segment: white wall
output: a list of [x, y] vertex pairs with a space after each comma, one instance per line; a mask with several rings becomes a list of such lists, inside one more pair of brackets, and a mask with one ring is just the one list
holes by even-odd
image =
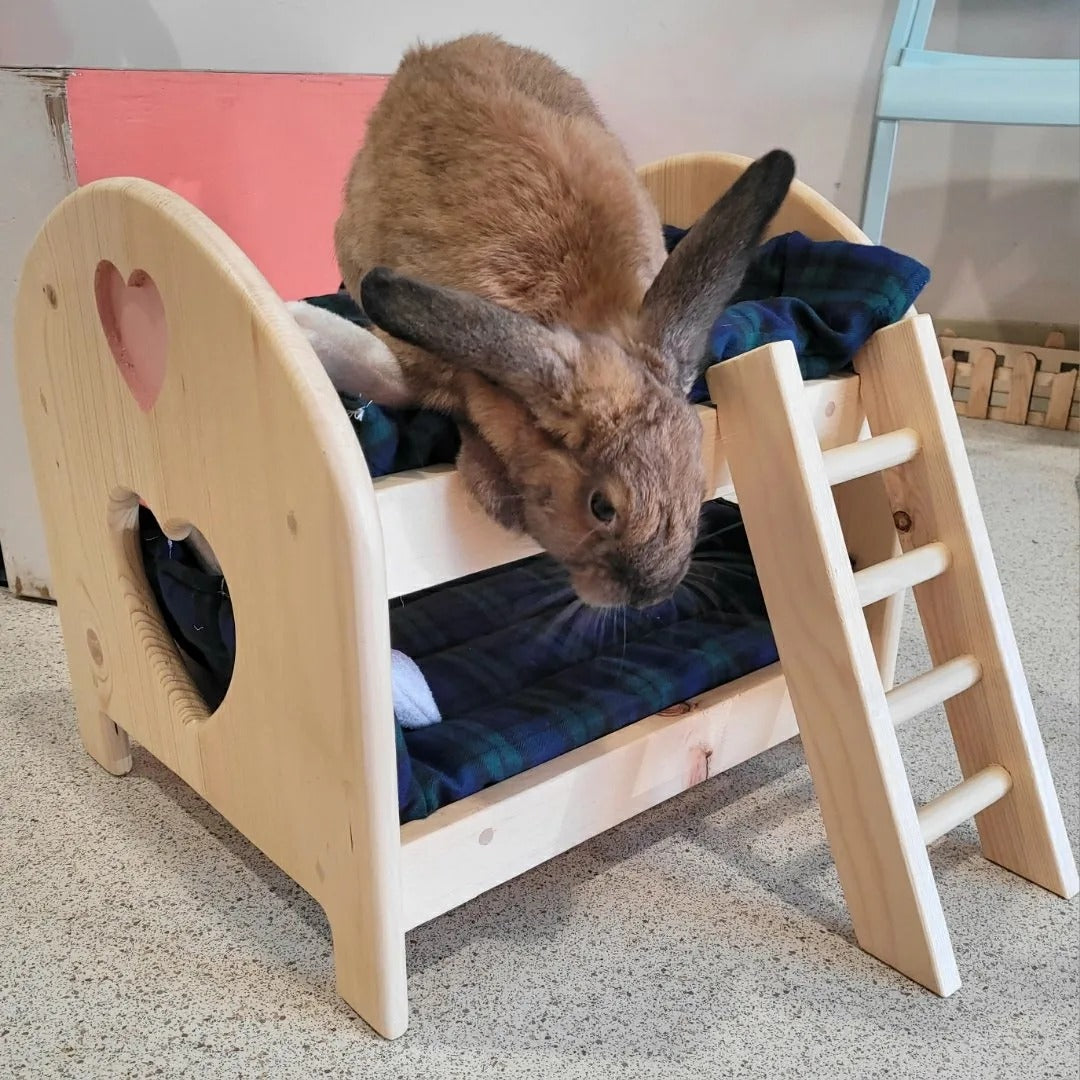
[[[857, 217], [879, 63], [896, 0], [520, 0], [394, 0], [376, 3], [353, 0], [0, 0], [0, 65], [84, 66], [390, 72], [404, 46], [421, 36], [434, 39], [486, 28], [547, 51], [587, 80], [639, 162], [681, 150], [713, 147], [755, 153], [780, 144], [795, 152], [803, 178]], [[1080, 287], [1080, 137], [1075, 129], [1015, 129], [913, 125], [902, 133], [885, 241], [929, 262], [936, 275], [922, 306], [945, 318], [997, 317], [1039, 321], [1075, 318]], [[1067, 56], [1080, 52], [1080, 0], [941, 0], [930, 44], [996, 53]]]
[[[484, 28], [549, 52], [588, 82], [638, 162], [682, 150], [710, 147], [753, 153], [778, 145], [794, 150], [801, 177], [857, 217], [878, 71], [895, 0], [548, 0], [397, 0], [375, 3], [356, 0], [0, 0], [0, 65], [391, 72], [404, 46], [420, 37], [434, 40]], [[1011, 129], [911, 124], [902, 132], [885, 241], [927, 261], [936, 274], [922, 306], [943, 318], [1049, 321], [1076, 318], [1080, 281], [1080, 135], [1072, 129]], [[1080, 53], [1080, 0], [942, 0], [933, 25], [931, 45], [992, 53], [1068, 56]]]
[[[62, 78], [29, 79], [0, 70], [0, 541], [10, 590], [21, 595], [44, 597], [51, 592], [51, 580], [45, 540], [23, 427], [14, 364], [13, 315], [23, 260], [46, 214], [75, 188], [69, 141], [57, 137], [62, 124], [55, 109], [65, 98]], [[50, 97], [54, 105], [51, 117], [46, 105]]]

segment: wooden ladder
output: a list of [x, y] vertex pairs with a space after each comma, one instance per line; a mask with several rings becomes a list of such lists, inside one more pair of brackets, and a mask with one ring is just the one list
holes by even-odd
[[[719, 425], [827, 833], [860, 947], [931, 990], [947, 996], [961, 985], [926, 846], [974, 815], [984, 857], [1066, 898], [1078, 892], [1077, 874], [930, 318], [914, 315], [877, 333], [855, 362], [871, 438], [822, 452], [804, 398], [802, 381], [791, 343], [767, 346], [713, 367], [707, 375]], [[862, 609], [912, 586], [931, 655], [933, 670], [891, 690], [884, 687]], [[877, 472], [884, 482], [903, 553], [878, 565], [852, 570], [831, 488]], [[895, 725], [943, 702], [964, 780], [916, 810], [896, 738]]]

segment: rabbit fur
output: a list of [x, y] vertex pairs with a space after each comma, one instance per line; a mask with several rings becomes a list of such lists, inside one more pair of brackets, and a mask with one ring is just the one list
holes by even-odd
[[386, 404], [412, 403], [453, 414], [463, 434], [458, 466], [466, 486], [489, 514], [506, 527], [526, 532], [566, 567], [578, 597], [590, 606], [648, 606], [670, 598], [689, 568], [704, 489], [700, 421], [686, 396], [703, 366], [708, 330], [742, 280], [751, 254], [787, 192], [795, 169], [789, 154], [776, 150], [755, 162], [666, 257], [658, 214], [620, 142], [607, 128], [583, 83], [549, 58], [486, 34], [408, 51], [370, 118], [365, 141], [351, 167], [335, 232], [336, 255], [346, 287], [378, 328], [371, 334], [332, 314], [298, 304], [292, 308], [338, 387]]

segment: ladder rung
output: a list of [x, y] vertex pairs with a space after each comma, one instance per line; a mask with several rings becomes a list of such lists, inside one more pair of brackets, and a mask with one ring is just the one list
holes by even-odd
[[1012, 778], [1008, 771], [1000, 765], [994, 764], [984, 768], [959, 784], [918, 809], [918, 818], [924, 843], [928, 845], [946, 834], [963, 822], [973, 817], [1005, 796], [1011, 788]]
[[900, 724], [938, 705], [975, 685], [981, 677], [981, 665], [972, 655], [961, 655], [923, 674], [897, 686], [887, 692], [886, 697], [894, 724]]
[[823, 455], [828, 480], [832, 486], [906, 463], [919, 452], [920, 440], [917, 432], [910, 428], [902, 428], [895, 431], [827, 450]]
[[854, 576], [861, 605], [865, 607], [908, 588], [936, 577], [947, 569], [950, 561], [949, 549], [941, 542], [933, 542], [914, 549], [896, 557], [857, 571]]

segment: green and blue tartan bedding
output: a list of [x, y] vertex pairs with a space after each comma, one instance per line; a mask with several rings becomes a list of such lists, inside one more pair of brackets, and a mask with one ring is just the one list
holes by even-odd
[[[875, 331], [901, 318], [930, 279], [929, 269], [916, 260], [883, 246], [855, 244], [842, 241], [812, 241], [799, 232], [774, 237], [759, 248], [733, 301], [718, 318], [709, 337], [706, 364], [726, 360], [768, 343], [792, 340], [804, 379], [821, 378], [850, 370], [854, 355]], [[374, 476], [455, 460], [458, 447], [457, 430], [451, 418], [421, 410], [386, 408], [343, 395], [343, 399]], [[362, 311], [343, 288], [336, 293], [308, 298], [308, 302], [325, 308], [360, 325], [371, 325]], [[665, 243], [670, 252], [688, 230], [665, 225]], [[703, 375], [688, 395], [693, 402], [707, 401], [708, 393]]]
[[418, 663], [442, 712], [443, 722], [414, 730], [398, 728], [399, 792], [403, 821], [423, 817], [441, 807], [684, 700], [774, 662], [777, 655], [739, 514], [733, 505], [718, 500], [704, 506], [697, 554], [709, 576], [709, 585], [683, 587], [673, 600], [648, 610], [603, 614], [574, 605], [565, 572], [546, 555], [435, 589], [391, 611], [391, 642]]
[[[773, 663], [776, 653], [738, 509], [718, 500], [704, 506], [698, 553], [708, 584], [683, 586], [675, 600], [648, 611], [606, 616], [573, 608], [564, 572], [544, 554], [395, 601], [390, 611], [392, 645], [418, 663], [444, 718], [432, 726], [405, 730], [396, 721], [399, 806], [403, 821], [413, 820], [681, 701]], [[817, 243], [793, 232], [761, 246], [733, 303], [716, 321], [709, 339], [710, 358], [718, 362], [774, 340], [793, 340], [804, 378], [817, 378], [847, 370], [856, 351], [874, 331], [902, 317], [930, 277], [921, 263], [885, 248], [839, 242]], [[232, 610], [224, 580], [204, 572], [185, 545], [168, 541], [144, 507], [139, 525], [146, 573], [171, 634], [195, 662], [201, 689], [212, 708], [221, 700], [230, 678], [236, 649]], [[453, 460], [459, 447], [456, 428], [449, 418], [420, 410], [390, 409], [342, 396], [373, 476]], [[309, 299], [365, 326], [368, 321], [345, 292]], [[668, 226], [664, 233], [670, 250], [686, 232]], [[690, 395], [698, 402], [707, 396], [701, 379]]]
[[[717, 500], [704, 506], [698, 556], [710, 574], [710, 584], [685, 586], [672, 601], [646, 611], [603, 615], [575, 606], [564, 571], [544, 554], [440, 586], [390, 606], [391, 643], [418, 664], [438, 704], [442, 722], [408, 731], [396, 722], [399, 805], [402, 821], [423, 818], [439, 808], [679, 702], [776, 661], [775, 647], [737, 508]], [[222, 700], [230, 678], [236, 649], [232, 607], [221, 578], [201, 571], [185, 545], [165, 539], [148, 509], [141, 508], [140, 534], [147, 576], [171, 634], [196, 663], [199, 687], [212, 709]]]

